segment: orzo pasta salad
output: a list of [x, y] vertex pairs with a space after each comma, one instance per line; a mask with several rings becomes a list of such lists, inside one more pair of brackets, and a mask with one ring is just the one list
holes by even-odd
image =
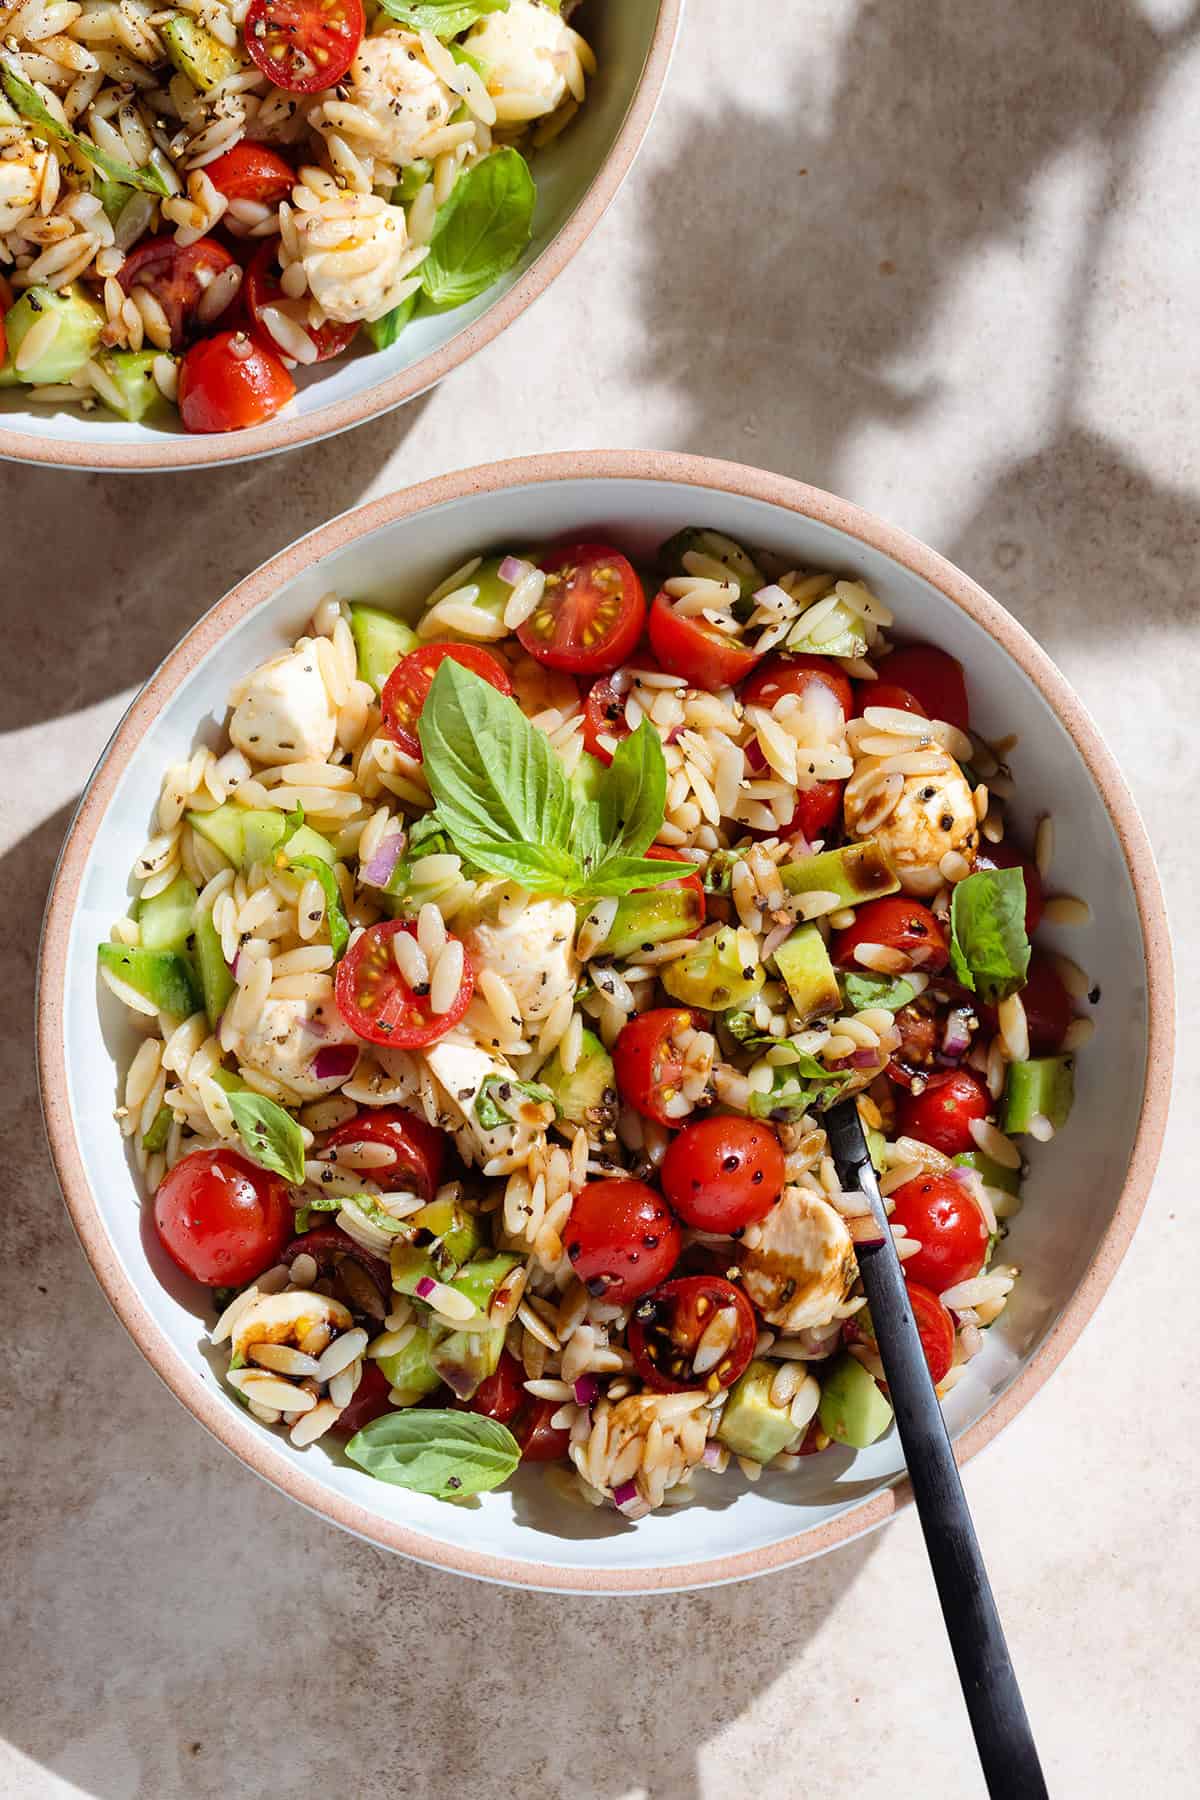
[[596, 59], [568, 18], [571, 0], [180, 0], [19, 0], [0, 9], [0, 387], [23, 386], [38, 403], [104, 407], [129, 420], [168, 418], [176, 405], [186, 431], [230, 431], [264, 423], [294, 396], [293, 370], [338, 356], [354, 341], [388, 347], [417, 310], [452, 308], [482, 293], [519, 259], [530, 239], [536, 187], [520, 148], [547, 143], [577, 112]]
[[892, 1418], [855, 1264], [855, 1240], [873, 1229], [863, 1197], [839, 1190], [822, 1125], [823, 1108], [857, 1095], [935, 1383], [944, 1395], [976, 1354], [1018, 1278], [1002, 1247], [1020, 1198], [1024, 1140], [1048, 1140], [1071, 1109], [1073, 1054], [1091, 1028], [1073, 1009], [1089, 982], [1076, 965], [1029, 946], [1040, 918], [1084, 919], [1082, 900], [1045, 897], [1050, 821], [1028, 853], [1007, 834], [1008, 750], [972, 734], [963, 668], [937, 644], [892, 644], [892, 615], [860, 580], [782, 567], [709, 530], [683, 530], [660, 549], [655, 577], [611, 544], [588, 542], [475, 555], [430, 594], [414, 630], [390, 611], [328, 595], [304, 636], [243, 679], [231, 694], [225, 746], [166, 769], [154, 833], [134, 870], [135, 903], [99, 950], [100, 974], [142, 1031], [118, 1107], [167, 1255], [215, 1294], [212, 1336], [233, 1398], [302, 1447], [332, 1433], [371, 1476], [449, 1499], [499, 1485], [524, 1458], [577, 1498], [637, 1517], [725, 1469], [794, 1471], [832, 1446], [865, 1447]]

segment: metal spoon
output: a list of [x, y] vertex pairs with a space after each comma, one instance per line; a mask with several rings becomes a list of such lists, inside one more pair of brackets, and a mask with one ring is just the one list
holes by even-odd
[[1047, 1787], [944, 1421], [909, 1302], [902, 1270], [854, 1099], [835, 1105], [824, 1117], [831, 1152], [843, 1190], [860, 1192], [869, 1200], [879, 1238], [856, 1246], [857, 1259], [927, 1550], [980, 1759], [991, 1800], [1045, 1800]]

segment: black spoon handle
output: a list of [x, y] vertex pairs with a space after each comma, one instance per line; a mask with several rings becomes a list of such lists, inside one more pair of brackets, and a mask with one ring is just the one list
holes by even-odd
[[843, 1190], [861, 1192], [870, 1200], [882, 1242], [858, 1246], [858, 1262], [932, 1570], [988, 1790], [992, 1800], [1040, 1800], [1048, 1791], [938, 1400], [933, 1387], [855, 1102], [847, 1099], [830, 1110], [825, 1117], [831, 1152]]

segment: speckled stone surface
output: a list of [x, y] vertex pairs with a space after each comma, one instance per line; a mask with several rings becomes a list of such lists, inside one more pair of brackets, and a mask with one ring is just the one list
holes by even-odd
[[606, 221], [556, 287], [495, 346], [425, 400], [321, 447], [207, 476], [83, 477], [0, 466], [7, 668], [0, 746], [0, 982], [11, 1020], [0, 1047], [4, 1427], [0, 1796], [196, 1800], [320, 1793], [365, 1799], [523, 1793], [600, 1800], [983, 1794], [914, 1519], [768, 1582], [654, 1601], [589, 1601], [484, 1588], [394, 1560], [307, 1517], [230, 1460], [179, 1410], [112, 1318], [77, 1249], [41, 1146], [30, 1038], [35, 943], [46, 884], [77, 794], [131, 692], [194, 617], [230, 584], [303, 530], [370, 495], [472, 461], [551, 448], [647, 444], [753, 461], [836, 490], [924, 536], [993, 590], [1057, 656], [1122, 758], [1156, 844], [1173, 909], [1184, 1011], [1176, 1122], [1142, 1228], [1109, 1296], [1059, 1375], [965, 1476], [1055, 1796], [1196, 1793], [1198, 1394], [1180, 1279], [1197, 1263], [1192, 1032], [1186, 1001], [1200, 972], [1190, 930], [1200, 863], [1190, 805], [1200, 632], [1193, 596], [1200, 514], [1195, 356], [1200, 9], [1178, 0], [889, 1], [695, 1], [650, 145]]

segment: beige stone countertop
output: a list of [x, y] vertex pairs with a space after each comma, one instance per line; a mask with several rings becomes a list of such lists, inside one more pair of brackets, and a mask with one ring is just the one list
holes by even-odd
[[[1200, 487], [1196, 320], [1200, 313], [1200, 7], [1185, 0], [805, 0], [692, 0], [666, 97], [642, 158], [602, 226], [550, 293], [494, 346], [420, 402], [322, 446], [205, 475], [89, 477], [0, 465], [6, 677], [0, 825], [3, 1164], [3, 1680], [0, 1795], [141, 1800], [532, 1795], [588, 1800], [841, 1800], [983, 1794], [914, 1514], [818, 1562], [762, 1581], [693, 1595], [600, 1601], [485, 1588], [390, 1557], [311, 1518], [237, 1465], [176, 1405], [110, 1313], [73, 1239], [42, 1145], [30, 1035], [36, 936], [53, 860], [83, 783], [132, 692], [196, 616], [236, 580], [303, 531], [366, 497], [467, 463], [549, 449], [641, 444], [710, 453], [794, 474], [872, 508], [943, 550], [997, 595], [1059, 659], [1115, 748], [1148, 821], [1172, 904], [1183, 996], [1200, 977], [1193, 933], [1200, 865], [1193, 800], [1200, 632], [1195, 606]], [[1175, 1122], [1144, 1222], [1108, 1297], [1060, 1372], [965, 1477], [1054, 1795], [1100, 1800], [1200, 1792], [1196, 1677], [1200, 1407], [1193, 1347], [1197, 1261], [1195, 1037], [1185, 1003]]]

